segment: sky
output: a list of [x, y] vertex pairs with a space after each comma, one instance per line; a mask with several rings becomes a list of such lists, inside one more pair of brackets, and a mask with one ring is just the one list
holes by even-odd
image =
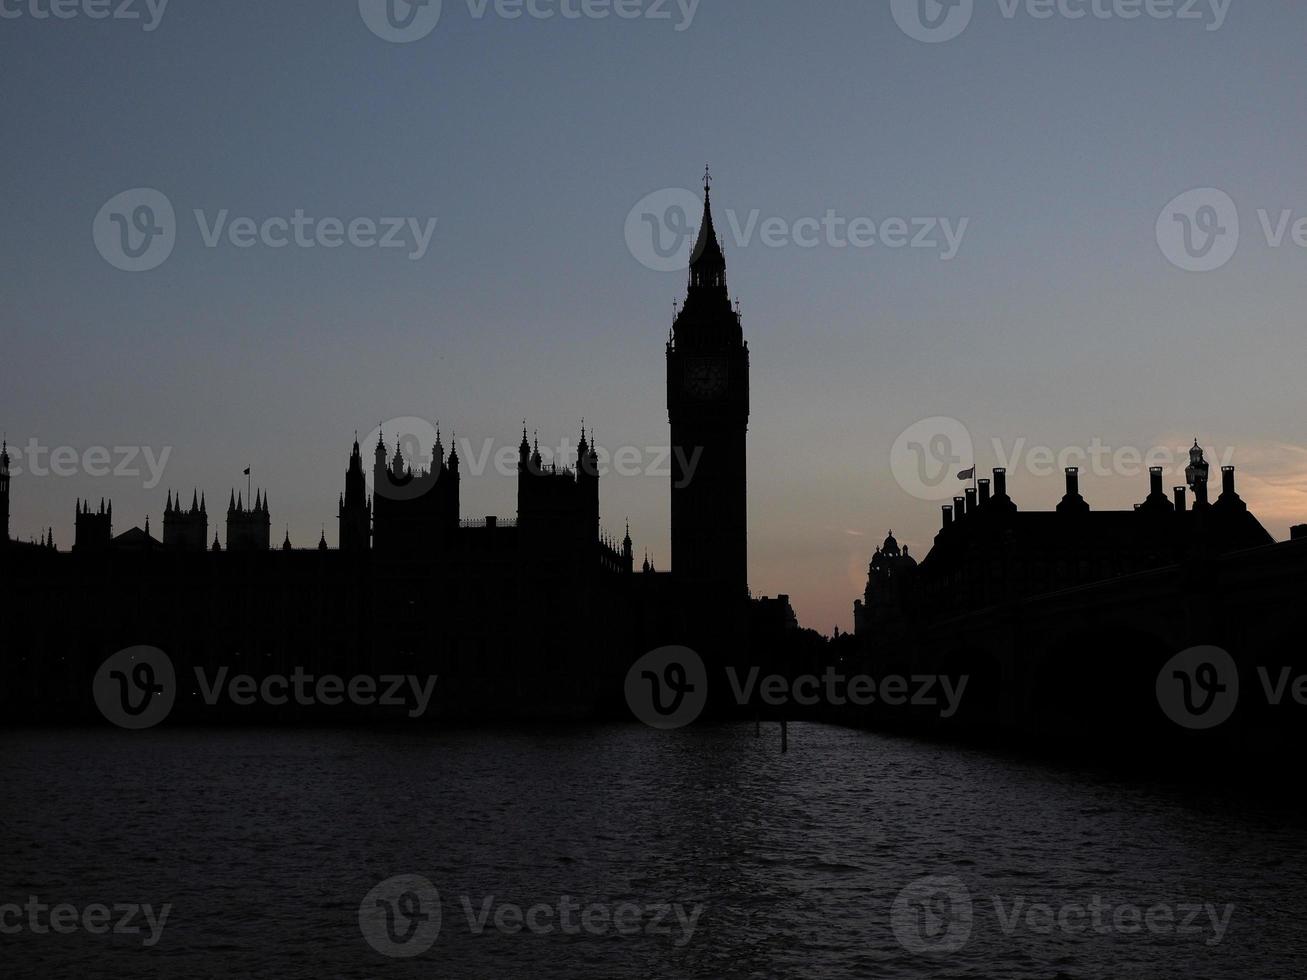
[[848, 629], [872, 551], [889, 530], [924, 557], [961, 469], [1008, 464], [1011, 494], [1024, 509], [1051, 508], [1064, 490], [1058, 462], [1083, 466], [1082, 490], [1095, 508], [1128, 508], [1148, 493], [1144, 458], [1181, 469], [1195, 436], [1213, 461], [1238, 466], [1240, 491], [1277, 539], [1307, 520], [1307, 454], [1301, 390], [1307, 330], [1306, 6], [1241, 0], [1017, 0], [753, 1], [447, 0], [436, 9], [383, 0], [151, 0], [33, 0], [0, 0], [0, 194], [0, 422], [15, 460], [11, 533], [24, 539], [47, 528], [68, 548], [77, 497], [113, 499], [116, 533], [149, 519], [157, 534], [167, 491], [205, 491], [212, 519], [246, 477], [269, 493], [275, 542], [336, 544], [335, 508], [352, 439], [418, 417], [487, 465], [462, 479], [463, 517], [513, 514], [516, 483], [486, 456], [518, 442], [524, 417], [545, 448], [575, 446], [583, 418], [615, 463], [601, 483], [603, 523], [618, 538], [628, 518], [638, 554], [670, 566], [664, 342], [686, 279], [674, 253], [706, 163], [712, 166], [714, 208], [753, 361], [749, 459], [750, 583], [755, 594], [789, 593], [804, 626]]

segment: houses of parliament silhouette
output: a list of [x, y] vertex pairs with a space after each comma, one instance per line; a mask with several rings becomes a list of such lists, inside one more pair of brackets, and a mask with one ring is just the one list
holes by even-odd
[[51, 531], [39, 544], [12, 541], [7, 529], [11, 486], [6, 452], [0, 486], [5, 525], [3, 601], [11, 646], [8, 689], [19, 705], [72, 714], [87, 706], [84, 678], [108, 655], [129, 645], [150, 644], [185, 666], [243, 664], [260, 671], [285, 671], [302, 664], [337, 673], [396, 671], [440, 675], [443, 715], [582, 714], [612, 694], [634, 657], [661, 644], [686, 643], [722, 661], [795, 624], [787, 598], [753, 600], [747, 582], [746, 436], [749, 412], [749, 353], [740, 318], [727, 293], [725, 257], [713, 226], [710, 180], [706, 178], [703, 216], [690, 262], [688, 290], [666, 346], [667, 397], [674, 461], [671, 482], [671, 571], [657, 571], [646, 557], [638, 569], [629, 529], [620, 543], [601, 532], [599, 456], [592, 436], [583, 429], [576, 457], [566, 466], [546, 465], [524, 429], [518, 457], [516, 518], [461, 519], [459, 454], [436, 437], [428, 467], [414, 470], [415, 447], [372, 447], [370, 494], [363, 448], [355, 437], [338, 500], [339, 548], [292, 549], [288, 536], [274, 548], [269, 496], [232, 491], [226, 506], [224, 544], [205, 495], [194, 492], [188, 505], [169, 491], [159, 538], [146, 526], [114, 535], [112, 501], [77, 502], [72, 552], [57, 551]]
[[[647, 651], [682, 644], [699, 652], [710, 667], [756, 666], [791, 675], [830, 668], [873, 675], [959, 674], [968, 678], [967, 697], [950, 725], [1073, 737], [1100, 729], [1105, 715], [1131, 738], [1157, 734], [1157, 674], [1180, 650], [1219, 645], [1250, 684], [1259, 671], [1300, 664], [1298, 603], [1307, 585], [1307, 528], [1276, 544], [1239, 497], [1233, 467], [1223, 469], [1221, 496], [1209, 502], [1207, 462], [1196, 442], [1184, 486], [1167, 495], [1161, 469], [1151, 471], [1148, 497], [1131, 512], [1096, 512], [1080, 493], [1078, 471], [1068, 469], [1066, 494], [1053, 513], [1023, 512], [1008, 494], [1003, 469], [946, 505], [931, 552], [919, 563], [890, 535], [870, 561], [866, 591], [854, 606], [855, 632], [826, 639], [799, 627], [787, 596], [754, 598], [748, 587], [746, 440], [750, 408], [750, 351], [727, 290], [725, 257], [714, 228], [710, 182], [705, 180], [704, 209], [689, 267], [688, 290], [666, 345], [666, 391], [672, 450], [670, 571], [637, 562], [630, 532], [618, 543], [601, 531], [599, 456], [592, 431], [585, 430], [569, 465], [546, 464], [524, 427], [517, 460], [516, 517], [461, 518], [459, 453], [436, 433], [428, 467], [413, 468], [427, 447], [376, 442], [369, 466], [356, 436], [337, 499], [338, 548], [292, 549], [288, 536], [274, 548], [269, 494], [231, 491], [225, 510], [225, 542], [204, 494], [167, 495], [160, 538], [147, 525], [114, 535], [112, 501], [77, 501], [72, 551], [57, 550], [51, 530], [37, 542], [14, 541], [9, 529], [11, 482], [7, 449], [0, 449], [1, 568], [0, 617], [7, 627], [0, 718], [54, 721], [95, 716], [89, 680], [108, 656], [133, 645], [165, 650], [180, 669], [286, 675], [303, 666], [318, 673], [436, 675], [441, 679], [428, 717], [449, 722], [625, 714], [622, 690], [628, 668]], [[1307, 730], [1290, 712], [1274, 712], [1239, 729], [1265, 740]]]

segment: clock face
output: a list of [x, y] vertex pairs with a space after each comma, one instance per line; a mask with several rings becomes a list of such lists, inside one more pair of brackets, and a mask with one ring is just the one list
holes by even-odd
[[701, 359], [688, 360], [685, 368], [684, 387], [689, 395], [699, 398], [714, 398], [726, 392], [729, 381], [729, 370], [726, 362], [718, 359]]

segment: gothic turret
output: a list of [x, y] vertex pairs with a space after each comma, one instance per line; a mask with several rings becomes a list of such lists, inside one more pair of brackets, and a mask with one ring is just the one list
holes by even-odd
[[355, 552], [365, 551], [370, 547], [372, 512], [372, 506], [368, 499], [366, 480], [364, 473], [360, 447], [356, 432], [345, 476], [345, 492], [340, 496], [338, 514], [340, 547], [342, 551]]

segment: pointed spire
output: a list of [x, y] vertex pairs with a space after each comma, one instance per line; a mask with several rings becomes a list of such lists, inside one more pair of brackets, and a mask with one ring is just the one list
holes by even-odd
[[690, 273], [690, 287], [725, 288], [725, 259], [714, 226], [711, 205], [711, 193], [712, 177], [710, 168], [705, 168], [704, 183], [704, 209], [697, 241], [691, 256]]
[[207, 514], [205, 495], [201, 492], [200, 501], [200, 514]]
[[165, 507], [165, 514], [171, 513], [173, 509], [173, 504], [171, 490], [167, 491], [167, 497]]

